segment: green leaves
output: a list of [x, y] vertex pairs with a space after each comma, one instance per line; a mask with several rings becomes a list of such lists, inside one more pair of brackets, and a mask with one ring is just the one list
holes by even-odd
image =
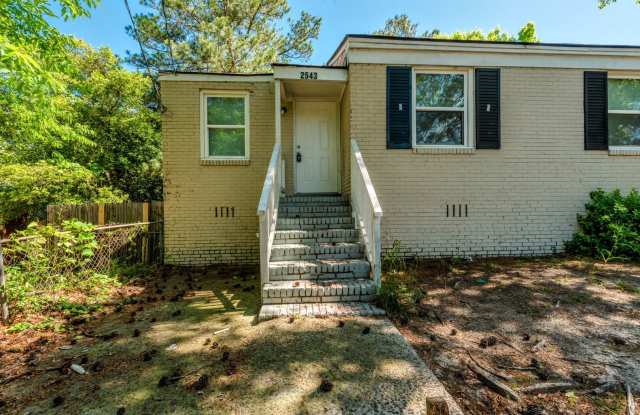
[[18, 227], [26, 221], [44, 217], [47, 204], [80, 203], [95, 200], [99, 196], [112, 201], [118, 201], [123, 199], [123, 194], [108, 188], [99, 188], [94, 173], [78, 164], [62, 161], [51, 163], [44, 161], [40, 161], [33, 164], [0, 164], [0, 224], [10, 224]]
[[[61, 87], [54, 74], [66, 67], [65, 50], [70, 38], [60, 33], [48, 23], [47, 18], [57, 17], [51, 6], [52, 1], [42, 0], [5, 0], [0, 3], [0, 73], [9, 74], [0, 78], [0, 88], [9, 88], [18, 95], [36, 101], [49, 91]], [[62, 17], [66, 19], [89, 15], [88, 9], [98, 4], [97, 0], [57, 0]]]
[[618, 189], [608, 193], [599, 188], [590, 194], [590, 200], [583, 215], [578, 215], [578, 221], [579, 229], [571, 240], [566, 245], [566, 249], [573, 253], [595, 257], [604, 261], [636, 259], [640, 258], [640, 194], [635, 189], [625, 196]]
[[406, 14], [400, 14], [386, 20], [384, 28], [372, 32], [372, 34], [386, 36], [409, 37], [416, 37], [418, 24], [412, 22]]
[[[191, 0], [165, 0], [163, 5], [162, 0], [140, 0], [141, 4], [149, 8], [149, 13], [135, 15], [134, 19], [140, 41], [145, 49], [151, 71], [170, 70], [204, 70], [216, 72], [258, 72], [268, 70], [271, 63], [276, 61], [307, 60], [313, 51], [312, 40], [318, 37], [321, 19], [303, 11], [296, 20], [288, 16], [290, 11], [287, 0], [229, 0], [225, 1]], [[129, 54], [128, 61], [140, 68], [147, 68], [141, 53]], [[134, 27], [126, 27], [130, 36], [135, 37]]]
[[[450, 34], [441, 33], [437, 28], [431, 31], [425, 31], [420, 37], [436, 39], [471, 40], [481, 40], [511, 42], [516, 41], [520, 42], [535, 43], [540, 42], [536, 35], [535, 23], [531, 22], [527, 22], [520, 30], [516, 36], [503, 31], [499, 26], [485, 34], [482, 30], [478, 29], [467, 31], [457, 31]], [[378, 35], [404, 37], [417, 37], [418, 24], [411, 21], [406, 14], [400, 14], [386, 20], [384, 28], [374, 31], [373, 34]]]
[[[598, 0], [598, 6], [601, 10], [602, 9], [614, 3], [616, 3], [617, 0]], [[639, 6], [640, 4], [640, 0], [635, 0], [635, 1]]]

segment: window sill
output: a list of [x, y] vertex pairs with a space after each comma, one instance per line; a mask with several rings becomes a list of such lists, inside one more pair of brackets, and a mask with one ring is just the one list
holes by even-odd
[[640, 156], [640, 149], [636, 148], [625, 149], [617, 148], [615, 149], [609, 149], [608, 154], [611, 156]]
[[446, 147], [442, 148], [432, 147], [413, 147], [412, 152], [418, 154], [475, 154], [475, 148], [471, 147]]
[[246, 166], [250, 165], [250, 159], [201, 159], [200, 164], [204, 166]]

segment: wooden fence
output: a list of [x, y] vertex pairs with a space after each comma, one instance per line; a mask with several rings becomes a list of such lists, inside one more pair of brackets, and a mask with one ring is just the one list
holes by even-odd
[[65, 205], [47, 205], [47, 224], [60, 225], [64, 220], [75, 219], [100, 226], [115, 224], [127, 224], [143, 222], [160, 222], [163, 218], [163, 203], [160, 201], [153, 201], [149, 202], [132, 202], [110, 203], [96, 203]]

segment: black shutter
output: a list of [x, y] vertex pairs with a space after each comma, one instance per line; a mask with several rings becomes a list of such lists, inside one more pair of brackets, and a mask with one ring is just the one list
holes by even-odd
[[608, 102], [607, 79], [607, 72], [584, 72], [584, 130], [585, 150], [608, 150]]
[[475, 73], [476, 137], [476, 149], [500, 149], [501, 145], [500, 116], [500, 69], [478, 68]]
[[409, 149], [412, 147], [411, 138], [411, 121], [412, 73], [410, 67], [387, 67], [387, 149]]

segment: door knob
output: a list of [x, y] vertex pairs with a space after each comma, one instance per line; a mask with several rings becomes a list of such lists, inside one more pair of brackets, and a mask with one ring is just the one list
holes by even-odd
[[298, 163], [302, 161], [302, 156], [300, 152], [297, 152], [296, 155], [296, 160]]

